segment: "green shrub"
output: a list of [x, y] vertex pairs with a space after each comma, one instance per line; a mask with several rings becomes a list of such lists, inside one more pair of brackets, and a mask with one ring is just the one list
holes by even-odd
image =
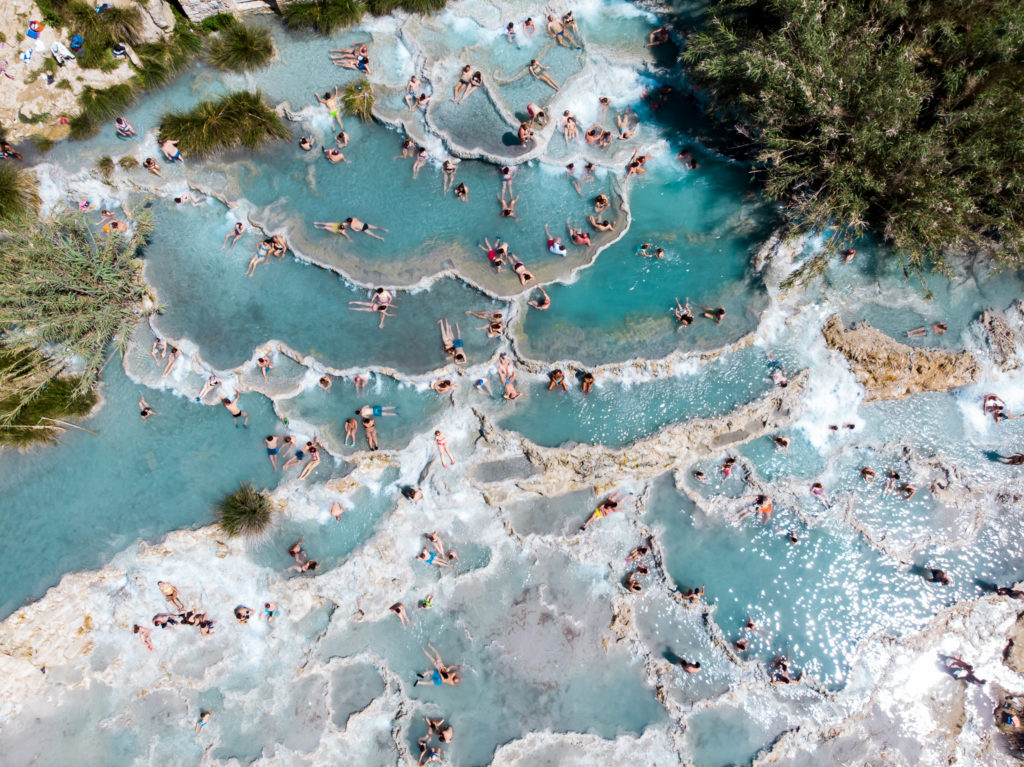
[[363, 0], [369, 13], [375, 16], [384, 16], [389, 14], [402, 6], [402, 0]]
[[74, 139], [84, 138], [93, 135], [103, 123], [118, 116], [136, 100], [136, 90], [131, 83], [121, 83], [104, 89], [95, 89], [87, 85], [79, 95], [80, 114], [70, 120], [70, 136]]
[[240, 147], [255, 149], [269, 141], [288, 138], [289, 133], [277, 113], [264, 102], [262, 94], [243, 91], [237, 91], [216, 99], [202, 102], [188, 112], [164, 114], [161, 119], [160, 141], [171, 139], [179, 142], [179, 149], [185, 156], [202, 157], [227, 148]]
[[122, 169], [128, 170], [133, 169], [139, 166], [139, 162], [133, 157], [129, 156], [124, 156], [119, 159], [118, 164]]
[[46, 57], [43, 61], [43, 65], [42, 69], [45, 73], [54, 74], [59, 70], [59, 66], [56, 60], [51, 57]]
[[250, 484], [244, 482], [238, 490], [226, 496], [218, 505], [216, 509], [217, 522], [224, 534], [230, 537], [242, 537], [250, 539], [259, 539], [266, 534], [271, 523], [273, 514], [268, 497]]
[[131, 233], [94, 233], [90, 219], [76, 212], [58, 214], [43, 222], [25, 217], [11, 219], [0, 225], [4, 237], [0, 241], [0, 327], [22, 327], [26, 332], [6, 338], [7, 348], [15, 352], [56, 348], [62, 353], [81, 359], [80, 379], [75, 390], [84, 393], [91, 389], [106, 361], [110, 342], [115, 338], [126, 344], [129, 329], [139, 321], [146, 292], [137, 255], [152, 228], [150, 216], [143, 211], [133, 216]]
[[39, 200], [34, 179], [30, 172], [22, 169], [8, 161], [0, 164], [0, 221], [16, 219], [34, 212], [39, 204]]
[[134, 48], [142, 66], [137, 72], [140, 84], [144, 88], [158, 87], [167, 83], [187, 66], [192, 56], [202, 48], [202, 39], [194, 32], [184, 18], [176, 14], [176, 22], [171, 34], [168, 38], [161, 42], [140, 44]]
[[66, 78], [62, 78], [56, 82], [55, 87], [59, 89], [70, 90], [72, 89], [72, 85]]
[[348, 113], [356, 116], [363, 121], [372, 121], [372, 108], [374, 104], [374, 94], [371, 84], [364, 78], [357, 81], [351, 82], [346, 85], [343, 91], [341, 100], [344, 110]]
[[291, 29], [312, 29], [321, 34], [327, 35], [341, 28], [356, 24], [362, 18], [365, 8], [358, 0], [315, 0], [311, 2], [297, 2], [286, 5], [283, 11], [284, 24]]
[[47, 122], [51, 116], [49, 112], [45, 112], [34, 115], [27, 116], [22, 113], [19, 106], [17, 114], [19, 122], [26, 124], [38, 124]]
[[219, 69], [240, 72], [255, 70], [264, 67], [275, 54], [271, 31], [264, 27], [252, 27], [238, 22], [219, 32], [209, 45], [208, 56], [210, 63]]
[[54, 143], [53, 139], [50, 138], [41, 134], [35, 134], [29, 138], [40, 153], [46, 153], [53, 147]]
[[1001, 262], [1019, 266], [1024, 258], [1024, 94], [1021, 84], [1020, 7], [1011, 3], [972, 3], [967, 0], [934, 0], [927, 3], [787, 0], [717, 0], [711, 4], [708, 24], [688, 38], [684, 58], [691, 66], [693, 79], [709, 96], [711, 109], [729, 126], [741, 124], [754, 151], [754, 165], [769, 198], [783, 202], [787, 219], [799, 230], [831, 230], [842, 240], [871, 232], [893, 246], [914, 267], [942, 267], [944, 252], [991, 253]]
[[230, 27], [239, 22], [232, 13], [218, 13], [203, 20], [199, 26], [199, 30], [204, 33], [216, 32]]
[[61, 426], [52, 422], [52, 418], [61, 420], [86, 415], [94, 406], [98, 397], [92, 392], [81, 393], [78, 378], [50, 374], [60, 370], [53, 361], [32, 350], [10, 351], [0, 345], [0, 421], [0, 444], [19, 446], [40, 442], [52, 442], [60, 432]]
[[97, 168], [100, 172], [102, 177], [105, 182], [109, 183], [113, 172], [116, 167], [112, 158], [108, 156], [102, 156], [97, 162]]
[[402, 8], [408, 12], [426, 14], [434, 12], [443, 9], [446, 5], [446, 0], [404, 0], [401, 4]]

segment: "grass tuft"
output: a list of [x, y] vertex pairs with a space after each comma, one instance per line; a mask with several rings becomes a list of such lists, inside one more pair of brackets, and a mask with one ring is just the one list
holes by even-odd
[[218, 99], [201, 102], [188, 112], [164, 114], [161, 119], [160, 140], [175, 140], [179, 142], [179, 149], [187, 157], [204, 157], [224, 149], [239, 147], [254, 149], [269, 141], [288, 138], [290, 134], [278, 114], [266, 104], [260, 92], [235, 91]]
[[312, 29], [320, 34], [327, 35], [341, 28], [351, 26], [359, 22], [365, 12], [365, 6], [356, 0], [315, 0], [311, 2], [297, 2], [286, 5], [283, 12], [284, 24], [291, 29]]
[[0, 163], [0, 221], [13, 220], [34, 213], [40, 202], [34, 179], [30, 172], [20, 168], [9, 162]]
[[355, 116], [364, 122], [372, 120], [372, 110], [374, 103], [374, 95], [372, 87], [366, 78], [357, 81], [348, 83], [345, 87], [342, 96], [342, 105], [346, 112]]
[[253, 27], [239, 22], [221, 30], [209, 44], [208, 57], [211, 64], [219, 69], [237, 72], [249, 71], [265, 67], [275, 54], [271, 31], [264, 27]]
[[218, 505], [216, 509], [217, 522], [223, 532], [230, 537], [243, 537], [251, 540], [262, 538], [267, 532], [272, 520], [272, 511], [269, 500], [265, 494], [259, 491], [251, 484], [243, 483], [238, 490], [226, 496]]
[[[6, 336], [5, 345], [12, 351], [55, 349], [57, 354], [78, 357], [82, 368], [77, 390], [83, 394], [91, 389], [104, 365], [110, 342], [116, 338], [123, 345], [130, 329], [143, 314], [142, 304], [147, 295], [137, 254], [152, 228], [149, 214], [141, 211], [133, 217], [131, 233], [95, 232], [88, 219], [76, 211], [60, 213], [43, 222], [24, 216], [3, 222], [0, 244], [0, 327], [17, 327], [20, 332]], [[43, 383], [57, 376], [58, 370], [42, 377]]]
[[[54, 442], [61, 428], [47, 419], [63, 420], [86, 415], [95, 405], [97, 398], [93, 392], [80, 392], [78, 378], [60, 376], [48, 378], [47, 374], [55, 369], [54, 362], [33, 350], [9, 351], [0, 345], [0, 391], [4, 392], [0, 397], [0, 445], [24, 446], [29, 444]], [[26, 390], [32, 394], [23, 402], [21, 396]]]
[[82, 111], [70, 120], [70, 137], [74, 139], [86, 138], [96, 133], [102, 123], [113, 119], [121, 114], [125, 108], [133, 103], [136, 97], [136, 92], [131, 83], [121, 83], [102, 89], [96, 89], [86, 85], [79, 97], [79, 101]]

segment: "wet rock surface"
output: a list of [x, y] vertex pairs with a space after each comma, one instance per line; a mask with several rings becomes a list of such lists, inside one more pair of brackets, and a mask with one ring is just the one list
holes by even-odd
[[857, 378], [867, 391], [866, 401], [901, 399], [920, 392], [942, 392], [971, 384], [978, 380], [980, 372], [977, 359], [969, 351], [953, 352], [936, 349], [917, 349], [898, 342], [864, 322], [848, 329], [838, 316], [832, 316], [821, 330], [829, 348], [843, 355]]

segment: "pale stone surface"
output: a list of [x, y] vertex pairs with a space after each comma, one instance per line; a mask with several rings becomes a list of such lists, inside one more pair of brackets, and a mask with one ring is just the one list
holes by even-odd
[[[78, 96], [86, 86], [101, 89], [130, 80], [135, 72], [125, 59], [111, 72], [82, 68], [75, 62], [68, 62], [56, 72], [54, 85], [47, 85], [43, 68], [45, 60], [51, 58], [50, 45], [57, 41], [68, 47], [74, 32], [45, 25], [37, 40], [26, 37], [19, 43], [16, 36], [25, 34], [30, 20], [42, 21], [42, 16], [36, 4], [17, 0], [0, 15], [0, 30], [8, 42], [0, 55], [7, 63], [7, 71], [15, 79], [0, 78], [0, 122], [4, 127], [10, 140], [17, 141], [38, 133], [54, 140], [67, 134], [67, 126], [59, 122], [60, 117], [70, 118], [78, 113]], [[142, 41], [154, 41], [161, 38], [163, 31], [173, 26], [173, 17], [166, 0], [149, 0], [140, 9], [143, 23]], [[43, 123], [27, 124], [18, 119], [19, 110], [26, 118], [49, 113], [49, 118]], [[134, 0], [113, 0], [113, 4], [121, 6], [135, 6]], [[27, 62], [20, 61], [20, 54], [32, 49], [32, 59]], [[71, 89], [55, 87], [63, 79], [70, 83]]]

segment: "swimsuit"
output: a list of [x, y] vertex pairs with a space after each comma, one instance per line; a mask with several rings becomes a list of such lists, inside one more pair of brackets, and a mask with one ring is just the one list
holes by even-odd
[[440, 672], [434, 668], [432, 676], [433, 684], [436, 686], [440, 686], [442, 683], [442, 678]]
[[295, 454], [295, 458], [302, 460], [304, 457], [304, 452], [301, 450], [297, 450]]
[[603, 513], [600, 507], [596, 509], [595, 508], [594, 515], [595, 519], [599, 519], [603, 517]]
[[372, 409], [372, 415], [374, 416], [378, 416], [378, 417], [382, 416], [382, 406], [374, 406]]
[[463, 340], [461, 339], [454, 339], [453, 344], [453, 348], [458, 349], [463, 348]]
[[267, 454], [270, 455], [277, 455], [278, 453], [278, 448], [276, 447], [272, 448], [268, 447], [267, 450]]
[[[429, 564], [433, 563], [436, 556], [436, 552], [429, 552], [429, 558], [425, 561]], [[435, 670], [434, 674], [436, 675], [439, 673]], [[440, 683], [435, 680], [435, 685]]]

